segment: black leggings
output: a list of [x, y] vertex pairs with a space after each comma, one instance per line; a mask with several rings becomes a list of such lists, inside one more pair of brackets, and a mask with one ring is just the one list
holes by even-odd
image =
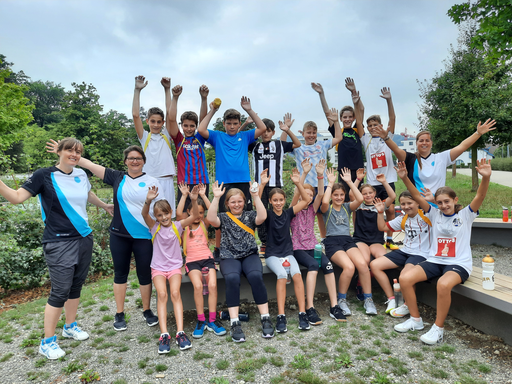
[[[314, 250], [294, 250], [294, 256], [299, 264], [308, 268], [308, 271], [319, 271], [320, 267], [319, 267], [318, 262], [314, 257]], [[329, 274], [334, 272], [332, 264], [326, 256], [322, 253], [321, 263], [321, 267], [324, 274], [325, 275]]]
[[113, 261], [115, 274], [114, 279], [114, 283], [119, 284], [123, 284], [127, 283], [130, 267], [132, 252], [135, 259], [137, 276], [140, 285], [147, 285], [152, 283], [150, 266], [152, 258], [152, 243], [150, 239], [136, 239], [128, 237], [119, 236], [111, 233], [110, 238], [110, 248]]
[[259, 305], [267, 303], [268, 301], [266, 288], [263, 282], [263, 274], [262, 265], [259, 257], [256, 253], [241, 259], [221, 259], [220, 264], [220, 269], [225, 280], [226, 302], [228, 308], [232, 307], [236, 307], [240, 305], [240, 278], [242, 273], [245, 275], [251, 287], [254, 299], [256, 304]]

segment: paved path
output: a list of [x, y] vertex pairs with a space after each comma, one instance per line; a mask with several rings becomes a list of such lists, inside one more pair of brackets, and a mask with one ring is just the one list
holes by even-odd
[[[493, 170], [491, 177], [491, 182], [497, 183], [508, 187], [512, 187], [512, 172], [504, 171], [495, 171]], [[457, 169], [457, 171], [458, 175], [459, 174], [470, 176], [472, 175], [472, 170], [467, 168], [461, 168]], [[452, 170], [448, 171], [450, 178], [451, 176], [451, 171]]]

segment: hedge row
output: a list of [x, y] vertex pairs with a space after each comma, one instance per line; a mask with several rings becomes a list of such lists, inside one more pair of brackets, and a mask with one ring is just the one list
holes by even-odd
[[496, 158], [492, 160], [492, 166], [493, 170], [508, 171], [512, 171], [512, 158]]

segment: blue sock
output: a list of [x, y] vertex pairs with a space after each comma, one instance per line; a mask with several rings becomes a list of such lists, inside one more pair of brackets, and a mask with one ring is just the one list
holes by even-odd
[[338, 299], [346, 299], [346, 292], [345, 294], [339, 293], [338, 294]]
[[367, 298], [372, 298], [372, 294], [370, 293], [368, 294], [364, 293], [364, 300], [369, 299]]
[[392, 236], [387, 236], [387, 241], [393, 240]]

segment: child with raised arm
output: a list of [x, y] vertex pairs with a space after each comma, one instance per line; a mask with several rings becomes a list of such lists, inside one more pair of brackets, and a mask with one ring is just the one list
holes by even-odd
[[[212, 253], [208, 246], [208, 234], [207, 230], [210, 224], [204, 216], [205, 212], [210, 206], [210, 202], [206, 194], [206, 187], [200, 183], [198, 190], [200, 198], [197, 199], [199, 214], [199, 218], [183, 231], [183, 252], [186, 257], [185, 267], [194, 289], [194, 298], [198, 320], [192, 336], [195, 338], [202, 338], [204, 333], [205, 328], [219, 336], [226, 334], [226, 330], [216, 318], [217, 296], [217, 275]], [[186, 206], [186, 201], [188, 200], [189, 188], [187, 184], [181, 183], [179, 187], [181, 191], [181, 198], [178, 205], [176, 215], [177, 219], [183, 219], [189, 217], [191, 212], [191, 205]], [[209, 311], [207, 320], [205, 316], [204, 309], [203, 287], [202, 274], [204, 269], [208, 270], [208, 305]]]
[[[172, 152], [169, 125], [165, 130], [162, 129], [165, 122], [164, 113], [159, 107], [153, 107], [148, 110], [148, 115], [146, 122], [149, 126], [150, 132], [144, 130], [140, 114], [140, 93], [148, 84], [144, 76], [136, 76], [135, 80], [134, 99], [133, 97], [132, 111], [133, 119], [138, 138], [146, 157], [146, 161], [142, 171], [155, 178], [159, 181], [161, 188], [160, 192], [169, 203], [173, 211], [174, 216], [175, 209], [174, 177], [176, 173]], [[161, 83], [165, 91], [165, 98], [166, 110], [168, 110], [171, 101], [170, 90], [171, 80], [167, 77], [163, 77]]]
[[[180, 132], [177, 120], [177, 111], [178, 99], [182, 92], [182, 86], [178, 85], [172, 88], [172, 99], [169, 110], [167, 112], [167, 124], [171, 136], [176, 148], [178, 174], [177, 178], [178, 184], [186, 183], [190, 187], [201, 184], [206, 186], [206, 195], [208, 195], [209, 189], [209, 182], [204, 146], [206, 141], [196, 130], [200, 120], [205, 117], [207, 108], [207, 97], [209, 93], [209, 88], [204, 84], [198, 89], [201, 96], [201, 106], [199, 120], [196, 113], [192, 111], [187, 111], [182, 114], [180, 118], [180, 122], [183, 133]], [[181, 189], [178, 189], [178, 201], [181, 201]], [[190, 204], [190, 199], [187, 199], [186, 206]]]
[[[394, 199], [388, 204], [389, 190], [377, 177], [379, 174], [383, 174], [394, 192], [395, 188], [394, 183], [398, 180], [394, 168], [392, 153], [390, 149], [382, 138], [377, 133], [377, 128], [382, 130], [383, 126], [379, 115], [372, 115], [367, 120], [367, 125], [369, 133], [364, 133], [361, 139], [366, 155], [367, 183], [375, 188], [376, 193], [376, 197], [382, 200], [386, 200], [386, 216], [388, 220], [393, 220], [395, 216]], [[387, 101], [389, 119], [388, 128], [388, 137], [392, 139], [395, 127], [395, 113], [389, 88], [384, 87], [381, 91], [382, 95], [379, 96]], [[392, 237], [392, 231], [388, 230], [385, 247], [392, 250], [400, 249], [394, 243]], [[364, 130], [362, 125], [358, 125], [358, 129]], [[360, 112], [356, 111], [356, 117]]]
[[[302, 210], [297, 212], [290, 224], [294, 254], [295, 258], [299, 264], [305, 266], [308, 270], [306, 278], [306, 313], [308, 321], [311, 325], [319, 325], [323, 322], [314, 306], [314, 296], [316, 285], [316, 281], [320, 267], [323, 272], [326, 286], [328, 291], [330, 303], [330, 316], [337, 321], [346, 321], [346, 318], [337, 304], [336, 289], [336, 284], [333, 266], [327, 257], [322, 253], [320, 264], [314, 257], [314, 248], [318, 243], [316, 238], [314, 229], [315, 215], [319, 208], [324, 194], [324, 180], [321, 176], [318, 180], [318, 192], [315, 198], [315, 189], [309, 184], [305, 184], [304, 188], [308, 196], [307, 205]], [[301, 176], [301, 184], [303, 183], [307, 174], [311, 170], [312, 166], [308, 159], [305, 159], [302, 164], [303, 173]], [[317, 174], [324, 174], [326, 164], [326, 160], [322, 159], [315, 166]], [[298, 202], [302, 201], [298, 189], [296, 189], [290, 206], [294, 207]]]
[[[362, 122], [364, 114], [364, 106], [352, 78], [345, 78], [345, 87], [351, 92], [352, 99], [354, 106], [345, 106], [340, 109], [340, 117], [342, 125], [342, 139], [337, 146], [338, 158], [338, 165], [339, 177], [338, 182], [342, 183], [347, 191], [350, 189], [344, 182], [341, 177], [341, 169], [348, 168], [351, 172], [351, 179], [354, 183], [356, 179], [356, 171], [364, 166], [363, 159], [363, 152], [360, 138], [363, 134], [362, 130], [357, 129], [353, 124], [356, 119], [355, 109], [359, 111], [360, 116], [359, 120]], [[327, 118], [329, 126], [329, 131], [334, 138], [336, 131], [331, 119], [329, 118], [330, 112], [325, 96], [323, 88], [320, 83], [311, 83], [312, 88], [319, 94], [322, 108]], [[346, 202], [349, 202], [349, 197], [346, 193]]]
[[364, 306], [367, 314], [376, 315], [377, 311], [372, 299], [371, 286], [371, 278], [367, 263], [354, 240], [350, 235], [350, 214], [358, 208], [363, 201], [363, 197], [352, 181], [350, 172], [347, 168], [342, 170], [342, 178], [349, 185], [354, 196], [354, 201], [346, 203], [344, 198], [346, 193], [342, 184], [336, 182], [336, 175], [334, 169], [328, 170], [327, 174], [329, 183], [327, 187], [322, 201], [321, 210], [323, 214], [326, 230], [326, 236], [324, 243], [327, 257], [334, 263], [340, 266], [343, 270], [339, 280], [338, 304], [346, 317], [352, 314], [347, 304], [346, 295], [356, 268], [359, 275], [364, 295]]
[[[265, 259], [267, 267], [276, 274], [277, 278], [276, 289], [278, 312], [276, 323], [276, 331], [279, 333], [287, 332], [287, 321], [285, 313], [286, 287], [287, 281], [287, 272], [283, 264], [286, 259], [290, 265], [289, 273], [293, 281], [295, 293], [299, 309], [299, 329], [309, 331], [310, 327], [305, 310], [304, 286], [301, 273], [297, 262], [293, 255], [293, 246], [290, 234], [290, 223], [297, 213], [303, 209], [308, 205], [308, 196], [304, 188], [300, 182], [300, 175], [298, 170], [294, 168], [291, 178], [303, 199], [294, 206], [284, 210], [284, 206], [286, 202], [286, 193], [280, 188], [273, 188], [270, 192], [269, 198], [272, 209], [267, 211], [267, 218], [264, 225], [267, 227], [267, 250], [265, 254]], [[260, 196], [271, 178], [265, 168], [261, 174]]]
[[474, 198], [470, 204], [463, 208], [458, 202], [458, 198], [453, 190], [448, 187], [438, 188], [434, 196], [437, 207], [430, 206], [407, 176], [406, 164], [400, 162], [397, 171], [399, 176], [404, 182], [414, 199], [419, 202], [421, 208], [425, 210], [425, 216], [432, 222], [433, 240], [427, 260], [420, 263], [401, 275], [400, 283], [404, 298], [410, 312], [411, 317], [405, 322], [395, 325], [394, 329], [398, 332], [406, 332], [412, 330], [422, 330], [424, 326], [418, 309], [414, 287], [416, 283], [439, 277], [437, 284], [437, 292], [436, 319], [430, 330], [419, 339], [427, 344], [435, 344], [443, 341], [444, 327], [444, 322], [448, 314], [451, 303], [451, 290], [457, 285], [465, 282], [471, 273], [472, 269], [472, 257], [470, 244], [472, 223], [478, 215], [478, 210], [484, 201], [488, 188], [492, 171], [490, 162], [484, 159], [477, 162], [476, 170], [482, 177], [480, 185]]
[[[205, 140], [214, 147], [216, 158], [216, 179], [223, 184], [227, 193], [232, 187], [242, 191], [247, 198], [245, 210], [252, 210], [252, 203], [249, 190], [250, 175], [248, 157], [248, 146], [254, 142], [260, 136], [265, 132], [266, 126], [258, 116], [252, 109], [250, 99], [244, 96], [241, 99], [241, 106], [245, 110], [255, 123], [257, 128], [247, 131], [238, 132], [241, 124], [241, 113], [234, 109], [229, 109], [225, 111], [223, 118], [223, 123], [226, 133], [207, 129], [212, 117], [219, 110], [212, 102], [210, 105], [210, 110], [203, 120], [199, 124], [198, 131]], [[214, 254], [215, 259], [217, 260], [220, 246], [220, 235], [216, 231], [216, 248]], [[220, 195], [220, 211], [225, 213], [226, 209], [225, 204], [225, 194]]]
[[182, 233], [184, 228], [194, 223], [199, 217], [197, 201], [198, 195], [197, 185], [190, 193], [192, 204], [192, 215], [183, 220], [172, 222], [172, 209], [165, 199], [157, 201], [154, 205], [153, 211], [156, 221], [149, 215], [149, 208], [152, 202], [158, 195], [158, 187], [151, 187], [148, 191], [145, 203], [142, 210], [142, 215], [146, 224], [151, 230], [153, 245], [153, 255], [151, 263], [151, 274], [158, 298], [157, 305], [159, 324], [161, 332], [158, 354], [170, 353], [170, 338], [167, 328], [167, 281], [169, 281], [170, 290], [177, 326], [176, 341], [181, 351], [192, 347], [191, 343], [184, 331], [183, 324], [183, 306], [180, 291], [182, 277], [181, 270], [183, 263], [180, 246]]
[[267, 292], [263, 280], [263, 271], [254, 234], [255, 227], [264, 223], [267, 213], [258, 194], [258, 190], [251, 188], [250, 192], [255, 203], [256, 211], [245, 211], [246, 202], [245, 194], [239, 189], [233, 188], [228, 191], [224, 200], [227, 211], [218, 213], [220, 198], [225, 194], [225, 189], [216, 181], [212, 186], [214, 197], [207, 215], [207, 219], [214, 227], [222, 232], [220, 248], [220, 268], [225, 280], [226, 301], [231, 321], [231, 339], [236, 342], [245, 342], [245, 337], [238, 317], [240, 301], [240, 278], [243, 273], [251, 286], [255, 302], [261, 315], [262, 337], [271, 339], [274, 335], [274, 329], [269, 314]]
[[388, 298], [386, 312], [390, 314], [394, 317], [402, 317], [410, 313], [405, 303], [398, 307], [396, 302], [391, 284], [385, 271], [391, 269], [402, 267], [401, 275], [408, 272], [414, 266], [427, 259], [432, 240], [431, 222], [426, 217], [418, 202], [414, 200], [410, 192], [406, 190], [400, 194], [399, 200], [401, 208], [404, 213], [387, 222], [384, 219], [385, 203], [376, 197], [374, 205], [378, 212], [378, 217], [377, 222], [379, 230], [405, 231], [404, 245], [401, 249], [392, 251], [384, 255], [384, 257], [377, 258], [370, 263], [370, 268], [375, 278], [378, 282]]
[[[291, 138], [292, 142], [288, 142], [285, 140], [271, 140], [275, 132], [275, 125], [272, 120], [265, 118], [262, 120], [266, 127], [266, 131], [261, 136], [261, 142], [255, 142], [249, 145], [248, 151], [252, 153], [255, 178], [256, 182], [261, 183], [259, 176], [264, 169], [268, 170], [270, 178], [269, 182], [265, 187], [260, 197], [266, 209], [269, 209], [269, 194], [271, 189], [276, 188], [282, 188], [284, 185], [282, 176], [283, 172], [283, 161], [285, 153], [291, 152], [302, 145], [290, 129], [293, 122], [291, 119], [291, 114], [287, 113], [284, 117], [284, 124], [280, 125], [280, 129], [284, 132]], [[266, 226], [260, 226], [258, 229], [258, 235], [261, 242], [260, 254], [265, 254], [266, 238]]]

